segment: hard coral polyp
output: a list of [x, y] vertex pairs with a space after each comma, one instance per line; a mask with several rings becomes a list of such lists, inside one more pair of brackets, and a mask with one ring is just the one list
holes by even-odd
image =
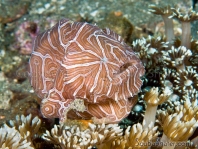
[[[109, 122], [118, 122], [128, 115], [135, 101], [131, 98], [139, 92], [142, 82], [140, 78], [144, 73], [144, 68], [141, 62], [137, 57], [129, 46], [125, 44], [122, 38], [111, 30], [107, 29], [102, 30], [95, 25], [81, 22], [74, 22], [67, 19], [62, 19], [52, 28], [37, 36], [34, 43], [33, 52], [29, 61], [30, 67], [30, 73], [31, 83], [38, 96], [43, 99], [41, 107], [42, 114], [46, 117], [58, 117], [62, 119], [68, 118], [73, 119], [90, 119], [94, 117], [98, 119], [105, 119]], [[75, 104], [76, 100], [84, 102], [78, 102], [80, 105]]]

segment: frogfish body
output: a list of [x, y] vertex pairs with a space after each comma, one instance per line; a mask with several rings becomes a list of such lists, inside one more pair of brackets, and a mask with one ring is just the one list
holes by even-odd
[[144, 68], [140, 60], [134, 53], [130, 46], [127, 45], [119, 35], [109, 29], [101, 29], [95, 25], [82, 22], [74, 22], [67, 19], [62, 19], [53, 27], [38, 35], [34, 42], [33, 51], [29, 63], [29, 72], [31, 83], [37, 95], [42, 98], [41, 111], [44, 117], [51, 118], [59, 118], [63, 121], [65, 118], [76, 119], [89, 119], [93, 118], [102, 119], [106, 119], [108, 123], [117, 123], [128, 115], [136, 100], [132, 98], [139, 92], [142, 82], [140, 78], [144, 73]]

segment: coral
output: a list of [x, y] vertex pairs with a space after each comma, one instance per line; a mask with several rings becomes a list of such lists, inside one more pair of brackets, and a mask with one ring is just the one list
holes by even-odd
[[41, 120], [37, 117], [34, 117], [33, 119], [32, 115], [29, 115], [25, 117], [24, 115], [18, 116], [17, 114], [15, 122], [11, 120], [10, 119], [9, 124], [3, 124], [5, 125], [1, 128], [0, 129], [1, 133], [0, 134], [0, 147], [3, 148], [11, 148], [24, 149], [22, 148], [34, 149], [32, 141], [34, 136], [38, 131], [38, 128], [39, 130], [41, 124]]
[[189, 60], [189, 61], [192, 67], [193, 66], [198, 72], [198, 67], [196, 67], [198, 64], [198, 44], [197, 40], [191, 40], [191, 47], [192, 55]]
[[146, 128], [151, 124], [149, 123], [153, 123], [155, 122], [155, 118], [157, 109], [157, 106], [161, 104], [167, 100], [168, 100], [168, 99], [172, 93], [172, 91], [168, 89], [170, 88], [165, 88], [159, 96], [158, 88], [153, 87], [150, 91], [145, 93], [144, 98], [145, 102], [146, 100], [147, 106], [144, 117], [144, 127]]
[[185, 143], [191, 135], [192, 135], [196, 128], [198, 124], [198, 120], [197, 113], [198, 109], [197, 104], [197, 100], [191, 101], [189, 100], [191, 99], [186, 98], [183, 106], [181, 104], [177, 106], [173, 109], [170, 108], [165, 111], [159, 110], [157, 115], [157, 122], [162, 129], [163, 133], [163, 135], [161, 139], [162, 142], [173, 142], [171, 143], [175, 145], [170, 146], [170, 144], [166, 147], [162, 147], [165, 148], [174, 148], [179, 141]]
[[[156, 141], [158, 135], [157, 128], [158, 127], [153, 127], [153, 125], [152, 124], [145, 128], [139, 123], [138, 123], [134, 125], [133, 125], [130, 130], [130, 125], [125, 131], [125, 135], [120, 138], [113, 141], [112, 146], [113, 149], [124, 149], [135, 148], [147, 149], [152, 143]], [[150, 145], [147, 143], [150, 142]]]
[[34, 149], [34, 148], [30, 146], [31, 142], [29, 142], [21, 136], [21, 135], [13, 126], [12, 128], [8, 127], [5, 123], [4, 127], [0, 128], [0, 147], [3, 149], [15, 148], [18, 149]]
[[197, 112], [197, 101], [196, 101], [191, 104], [189, 99], [188, 101], [188, 98], [184, 104], [185, 105], [180, 105], [176, 107], [174, 112], [169, 114], [168, 113], [164, 114], [163, 118], [161, 118], [162, 122], [163, 131], [163, 135], [161, 139], [161, 141], [165, 142], [169, 141], [174, 143], [174, 145], [170, 146], [169, 144], [167, 147], [163, 147], [163, 149], [168, 148], [174, 148], [178, 141], [182, 141], [184, 142], [188, 140], [188, 139], [193, 133], [198, 125]]
[[191, 50], [190, 50], [183, 46], [179, 46], [181, 47], [176, 48], [172, 46], [171, 50], [165, 51], [163, 51], [163, 58], [166, 65], [174, 68], [178, 70], [177, 71], [181, 70], [185, 70], [185, 68], [189, 59], [192, 54]]
[[47, 131], [46, 132], [43, 136], [44, 139], [52, 142], [61, 146], [62, 149], [87, 149], [94, 147], [94, 146], [100, 149], [104, 148], [105, 145], [112, 142], [115, 139], [121, 136], [123, 130], [116, 124], [109, 124], [105, 125], [104, 123], [98, 125], [89, 123], [87, 128], [83, 130], [82, 128], [77, 125], [68, 126], [66, 125], [56, 125], [52, 128], [51, 132]]
[[171, 8], [171, 9], [173, 12], [171, 18], [174, 17], [180, 20], [181, 21], [191, 22], [192, 21], [198, 20], [198, 13], [197, 13], [191, 8], [187, 11], [189, 12], [182, 12], [181, 9]]
[[187, 48], [191, 48], [191, 24], [189, 24], [193, 21], [198, 20], [198, 13], [194, 12], [191, 7], [188, 12], [182, 12], [180, 9], [172, 8], [173, 13], [171, 17], [177, 18], [177, 19], [181, 21], [182, 25], [182, 31], [181, 42], [181, 46], [185, 46]]
[[[75, 148], [80, 149], [85, 149], [95, 147], [98, 149], [114, 149], [118, 148], [121, 149], [125, 149], [131, 147], [140, 146], [136, 143], [140, 142], [142, 143], [151, 142], [155, 142], [158, 135], [157, 128], [150, 124], [148, 128], [144, 128], [140, 123], [136, 124], [131, 127], [129, 126], [125, 131], [123, 136], [123, 130], [116, 124], [94, 124], [90, 122], [84, 121], [76, 121], [76, 120], [62, 125], [54, 125], [50, 132], [48, 130], [43, 134], [41, 134], [43, 139], [50, 143], [55, 144], [58, 148], [65, 149], [71, 149]], [[0, 137], [0, 147], [3, 148], [7, 147], [11, 148], [11, 147], [19, 149], [27, 148], [30, 149], [34, 149], [33, 141], [38, 137], [38, 131], [41, 125], [41, 120], [37, 117], [34, 118], [30, 115], [26, 116], [22, 115], [21, 116], [17, 116], [15, 121], [10, 121], [8, 125], [5, 124], [2, 128], [0, 128], [1, 132]]]
[[189, 120], [185, 121], [182, 121], [182, 117], [184, 116], [181, 111], [178, 115], [177, 113], [175, 114], [169, 115], [166, 117], [165, 118], [163, 125], [163, 130], [165, 135], [173, 141], [184, 141], [188, 139], [192, 134], [198, 125], [197, 121], [194, 119]]
[[172, 92], [169, 90], [168, 89], [164, 89], [162, 94], [159, 95], [158, 88], [153, 87], [149, 92], [145, 93], [144, 98], [144, 99], [147, 103], [148, 104], [154, 106], [161, 104], [166, 101]]
[[142, 39], [140, 39], [133, 41], [132, 45], [132, 49], [133, 48], [135, 52], [142, 61], [143, 65], [148, 67], [151, 65], [149, 65], [150, 63], [149, 62], [150, 58], [148, 47], [146, 44], [146, 39], [144, 38]]
[[198, 113], [197, 113], [198, 111], [197, 100], [191, 101], [190, 99], [186, 98], [185, 101], [184, 105], [177, 106], [175, 109], [175, 110], [178, 114], [181, 110], [183, 114], [182, 120], [187, 121], [185, 122], [189, 121], [194, 118], [197, 120], [198, 120]]
[[133, 41], [132, 46], [134, 50], [139, 57], [143, 62], [143, 63], [146, 68], [146, 69], [150, 69], [154, 66], [152, 65], [157, 66], [155, 65], [160, 64], [162, 59], [160, 59], [162, 54], [162, 51], [166, 49], [169, 46], [168, 43], [164, 37], [159, 36], [155, 37], [149, 36], [148, 37], [147, 39], [144, 38]]
[[37, 117], [35, 117], [33, 118], [31, 114], [25, 117], [24, 115], [19, 116], [19, 115], [16, 116], [16, 120], [15, 121], [11, 120], [10, 120], [8, 125], [12, 126], [10, 127], [15, 127], [16, 130], [18, 130], [22, 137], [29, 141], [29, 143], [32, 139], [34, 135], [35, 134], [37, 133], [39, 129], [41, 124], [41, 120]]
[[[153, 44], [152, 45], [153, 41], [157, 41], [158, 37], [151, 37], [156, 40], [151, 40], [150, 36], [146, 39], [134, 41], [133, 44], [135, 51], [140, 53], [138, 55], [143, 62], [146, 69], [146, 76], [145, 76], [147, 85], [152, 85], [154, 84], [159, 87], [163, 90], [168, 90], [169, 93], [173, 92], [173, 94], [169, 96], [167, 101], [156, 108], [156, 106], [154, 112], [147, 112], [147, 108], [145, 112], [144, 118], [147, 124], [151, 122], [155, 123], [155, 115], [157, 111], [157, 119], [156, 123], [159, 127], [160, 132], [162, 135], [161, 142], [171, 142], [175, 145], [161, 148], [175, 148], [177, 141], [188, 141], [189, 137], [193, 134], [197, 126], [197, 99], [198, 95], [197, 90], [197, 65], [196, 67], [197, 44], [195, 39], [191, 39], [190, 26], [190, 22], [191, 22], [197, 19], [197, 13], [191, 10], [185, 15], [181, 14], [178, 10], [168, 7], [161, 8], [156, 6], [152, 6], [150, 11], [163, 17], [167, 17], [164, 19], [165, 25], [165, 29], [166, 39], [163, 41], [159, 41], [159, 44]], [[173, 30], [173, 26], [168, 24], [168, 22], [172, 25], [172, 18], [176, 18], [180, 20], [182, 24], [182, 32], [181, 39], [174, 39]], [[150, 92], [146, 92], [143, 96], [143, 99], [147, 99], [146, 103], [148, 110], [150, 105], [149, 102], [154, 101], [157, 103], [158, 92], [155, 88], [151, 88]], [[148, 72], [152, 72], [155, 68], [159, 72], [159, 76], [152, 75], [152, 83]], [[163, 43], [168, 43], [162, 48]], [[190, 107], [191, 103], [195, 103], [192, 105], [195, 107]], [[187, 25], [184, 23], [188, 23]]]
[[169, 69], [163, 68], [162, 73], [160, 77], [160, 84], [163, 89], [166, 88], [164, 87], [171, 89], [169, 90], [173, 90], [174, 85], [175, 87], [174, 81], [176, 78], [175, 72], [171, 69]]
[[164, 21], [165, 25], [165, 34], [168, 42], [169, 41], [170, 41], [175, 38], [173, 28], [173, 23], [172, 19], [169, 18], [172, 14], [173, 13], [170, 6], [162, 7], [157, 7], [154, 5], [150, 5], [150, 7], [149, 11], [155, 14], [160, 15], [161, 15]]
[[184, 70], [180, 70], [180, 71], [176, 73], [176, 79], [174, 80], [175, 86], [175, 88], [174, 89], [181, 93], [185, 94], [189, 92], [190, 91], [191, 93], [194, 89], [197, 90], [198, 90], [198, 75], [196, 71], [196, 70], [192, 69], [194, 68], [189, 68], [189, 67]]

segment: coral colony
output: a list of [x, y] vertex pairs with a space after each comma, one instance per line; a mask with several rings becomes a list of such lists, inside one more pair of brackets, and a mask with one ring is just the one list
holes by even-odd
[[[31, 83], [37, 95], [42, 99], [41, 106], [41, 111], [44, 117], [49, 118], [60, 118], [60, 123], [44, 133], [39, 131], [41, 127], [41, 120], [37, 117], [31, 115], [25, 116], [17, 116], [15, 121], [11, 121], [0, 129], [0, 144], [1, 148], [13, 148], [24, 149], [43, 148], [38, 146], [35, 140], [39, 138], [43, 140], [39, 146], [44, 142], [58, 149], [89, 149], [93, 148], [102, 149], [144, 149], [155, 148], [166, 149], [183, 148], [187, 147], [192, 148], [196, 148], [198, 144], [198, 136], [196, 130], [198, 123], [198, 109], [197, 105], [198, 91], [198, 41], [191, 38], [190, 26], [190, 22], [198, 19], [198, 14], [191, 9], [186, 13], [170, 7], [159, 8], [153, 5], [150, 8], [150, 12], [162, 16], [165, 24], [165, 36], [156, 36], [135, 40], [132, 44], [132, 48], [126, 44], [120, 36], [108, 29], [100, 29], [95, 25], [79, 22], [74, 22], [67, 19], [60, 20], [54, 27], [37, 36], [33, 46], [33, 52], [29, 61], [30, 69], [29, 74], [31, 79]], [[124, 129], [117, 124], [131, 112], [131, 108], [136, 104], [138, 97], [138, 104], [144, 103], [146, 111], [140, 110], [144, 118], [132, 125]], [[173, 19], [179, 20], [182, 25], [182, 31], [181, 40], [175, 38], [173, 27]], [[150, 77], [153, 70], [159, 75]], [[139, 91], [142, 84], [141, 78], [143, 81], [142, 92]]]

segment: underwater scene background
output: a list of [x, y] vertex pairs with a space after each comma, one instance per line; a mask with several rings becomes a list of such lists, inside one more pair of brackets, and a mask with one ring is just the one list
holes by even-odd
[[[5, 149], [88, 149], [157, 149], [198, 148], [198, 108], [197, 104], [198, 96], [198, 38], [197, 34], [198, 22], [198, 5], [196, 0], [95, 0], [0, 0], [0, 148]], [[88, 68], [91, 64], [93, 67]]]

